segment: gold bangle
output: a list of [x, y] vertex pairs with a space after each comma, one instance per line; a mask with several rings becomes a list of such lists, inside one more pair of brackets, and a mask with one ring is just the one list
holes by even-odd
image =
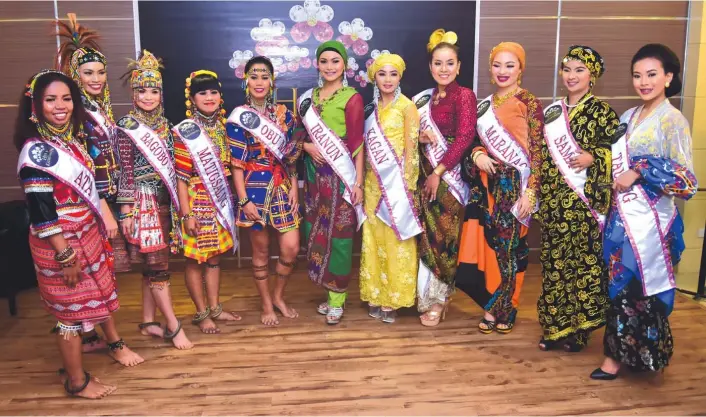
[[476, 160], [483, 152], [479, 150], [478, 150], [472, 153], [472, 161], [475, 165]]
[[446, 169], [444, 165], [440, 163], [439, 164], [433, 171], [433, 173], [439, 176], [441, 176], [445, 173]]

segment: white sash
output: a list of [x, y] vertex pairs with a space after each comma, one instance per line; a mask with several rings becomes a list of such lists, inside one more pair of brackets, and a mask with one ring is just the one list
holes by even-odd
[[601, 230], [603, 230], [605, 222], [605, 215], [599, 213], [592, 208], [584, 192], [584, 187], [587, 180], [587, 169], [577, 172], [569, 165], [572, 157], [580, 154], [583, 150], [577, 143], [571, 132], [569, 122], [568, 111], [562, 99], [549, 106], [545, 111], [545, 139], [548, 149], [555, 164], [561, 173], [564, 179], [569, 186], [581, 199], [586, 205], [598, 223]]
[[154, 131], [131, 116], [125, 116], [118, 121], [117, 126], [128, 136], [158, 174], [170, 194], [174, 207], [178, 213], [180, 208], [176, 184], [176, 172], [173, 159], [166, 145], [158, 135]]
[[[676, 214], [676, 207], [672, 198], [664, 195], [652, 206], [642, 186], [635, 183], [628, 191], [614, 194], [620, 216], [623, 221], [628, 238], [633, 250], [642, 278], [644, 296], [652, 296], [675, 288], [675, 280], [672, 262], [665, 236]], [[620, 174], [629, 170], [628, 142], [629, 136], [626, 132], [612, 147], [612, 158], [613, 178], [617, 179]], [[630, 124], [635, 113], [634, 111], [630, 119]]]
[[95, 185], [94, 173], [82, 162], [72, 154], [49, 142], [36, 139], [31, 139], [24, 144], [18, 160], [17, 171], [18, 176], [23, 167], [30, 167], [45, 172], [73, 189], [89, 206], [98, 218], [102, 219], [99, 195]]
[[190, 155], [194, 166], [197, 170], [200, 178], [216, 210], [217, 219], [230, 234], [234, 242], [233, 250], [237, 250], [238, 242], [235, 230], [235, 218], [234, 203], [227, 178], [221, 161], [215, 149], [211, 139], [204, 130], [193, 120], [187, 119], [175, 126], [174, 131], [182, 140]]
[[263, 117], [259, 114], [246, 106], [239, 106], [233, 110], [227, 122], [236, 124], [246, 130], [266, 146], [268, 150], [282, 163], [284, 156], [284, 151], [289, 141], [286, 133], [281, 130], [278, 126], [266, 117]]
[[[299, 113], [310, 138], [326, 161], [343, 183], [345, 188], [344, 195], [344, 200], [351, 204], [351, 196], [356, 179], [356, 169], [353, 161], [346, 146], [343, 142], [321, 119], [312, 101], [312, 97], [313, 89], [309, 89], [298, 100]], [[354, 207], [357, 217], [359, 230], [366, 218], [362, 204], [360, 203]]]
[[422, 228], [415, 210], [412, 196], [405, 181], [403, 164], [398, 158], [394, 149], [385, 134], [379, 123], [377, 105], [371, 115], [366, 119], [365, 126], [366, 154], [380, 186], [382, 193], [382, 197], [377, 205], [376, 214], [383, 222], [394, 230], [397, 236], [398, 240], [402, 241], [422, 233]]
[[[520, 195], [524, 195], [528, 182], [531, 171], [529, 157], [524, 149], [519, 143], [500, 123], [495, 114], [491, 104], [492, 95], [478, 104], [477, 132], [483, 144], [492, 157], [504, 164], [512, 167], [519, 171], [521, 179]], [[519, 199], [512, 207], [511, 211], [515, 216], [523, 225], [529, 226], [531, 214], [524, 218], [519, 218]], [[537, 211], [538, 206], [535, 204], [530, 213]]]
[[[431, 99], [434, 89], [428, 89], [414, 96], [412, 100], [416, 105], [418, 109], [420, 118], [420, 131], [431, 129], [437, 140], [435, 147], [430, 144], [424, 146], [424, 153], [432, 168], [436, 168], [449, 148], [445, 138], [441, 133], [438, 127], [431, 116]], [[447, 169], [442, 178], [447, 184], [450, 192], [458, 202], [465, 206], [469, 202], [470, 191], [468, 186], [463, 180], [461, 176], [461, 164], [458, 164], [451, 169]]]

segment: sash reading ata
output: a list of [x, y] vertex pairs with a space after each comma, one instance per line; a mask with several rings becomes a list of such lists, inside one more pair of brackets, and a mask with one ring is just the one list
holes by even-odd
[[[46, 173], [70, 187], [88, 204], [97, 218], [101, 219], [100, 200], [95, 184], [94, 173], [81, 161], [72, 154], [51, 143], [37, 139], [31, 139], [23, 146], [18, 160], [17, 171], [18, 177], [22, 168], [27, 167], [33, 168]], [[103, 222], [98, 222], [102, 228]]]
[[[436, 124], [433, 120], [431, 114], [431, 98], [435, 89], [428, 89], [414, 96], [412, 100], [418, 108], [420, 119], [420, 131], [431, 130], [437, 139], [436, 145], [428, 144], [424, 145], [424, 153], [432, 168], [436, 168], [444, 156], [448, 149], [447, 141]], [[449, 169], [442, 175], [442, 179], [447, 183], [450, 192], [458, 202], [465, 206], [469, 202], [470, 191], [468, 185], [462, 180], [461, 173], [461, 164], [457, 164], [453, 169]]]
[[285, 149], [289, 142], [286, 132], [284, 132], [274, 123], [266, 117], [262, 116], [247, 106], [239, 106], [232, 111], [227, 121], [238, 125], [247, 131], [265, 145], [270, 152], [282, 163]]
[[372, 113], [366, 118], [365, 129], [366, 153], [371, 166], [377, 178], [382, 192], [382, 196], [376, 210], [377, 217], [394, 230], [397, 236], [398, 240], [402, 241], [422, 233], [422, 227], [415, 210], [412, 196], [405, 181], [403, 164], [396, 155], [395, 151], [380, 125], [377, 106], [373, 106]]
[[[658, 294], [676, 287], [671, 257], [665, 237], [676, 215], [676, 205], [671, 197], [664, 195], [652, 206], [642, 186], [635, 183], [630, 189], [624, 192], [614, 194], [619, 212], [624, 224], [626, 233], [633, 250], [638, 267], [642, 276], [643, 292], [646, 297]], [[623, 124], [619, 127], [624, 133], [617, 142], [612, 145], [612, 158], [613, 180], [617, 179], [619, 175], [631, 169], [628, 151], [629, 134], [627, 132], [627, 126]], [[631, 115], [629, 127], [636, 112]]]
[[[329, 128], [325, 124], [312, 104], [312, 98], [313, 88], [303, 94], [298, 101], [299, 114], [312, 142], [314, 143], [321, 154], [339, 178], [343, 183], [345, 188], [344, 195], [344, 200], [351, 204], [351, 197], [356, 178], [356, 170], [355, 165], [344, 142]], [[357, 205], [353, 206], [356, 213], [358, 224], [357, 230], [359, 230], [366, 218], [361, 202]]]
[[176, 172], [173, 160], [167, 147], [157, 133], [131, 116], [126, 116], [117, 121], [117, 126], [128, 136], [158, 174], [170, 194], [174, 208], [179, 212], [180, 208], [176, 184]]
[[188, 119], [175, 126], [174, 131], [181, 139], [190, 154], [192, 161], [209, 196], [216, 209], [216, 216], [221, 225], [230, 233], [234, 243], [233, 250], [237, 250], [238, 242], [235, 231], [235, 216], [234, 203], [223, 165], [214, 147], [211, 139], [198, 123]]
[[547, 108], [544, 113], [545, 117], [545, 140], [553, 160], [568, 185], [581, 199], [586, 205], [598, 223], [601, 230], [603, 230], [605, 222], [605, 215], [599, 213], [592, 208], [584, 192], [585, 184], [587, 180], [587, 169], [576, 172], [570, 165], [571, 159], [575, 156], [581, 154], [583, 150], [578, 144], [572, 134], [570, 129], [568, 112], [563, 100], [559, 100]]
[[[483, 144], [492, 157], [504, 164], [512, 167], [519, 171], [521, 178], [521, 182], [520, 195], [524, 195], [528, 182], [531, 171], [529, 158], [525, 150], [519, 143], [500, 123], [492, 107], [491, 102], [492, 96], [490, 96], [478, 104], [477, 132]], [[520, 218], [519, 213], [519, 199], [513, 206], [511, 211], [520, 222], [525, 226], [529, 226], [531, 214], [524, 218]], [[532, 214], [537, 211], [538, 205], [536, 204], [531, 211]]]

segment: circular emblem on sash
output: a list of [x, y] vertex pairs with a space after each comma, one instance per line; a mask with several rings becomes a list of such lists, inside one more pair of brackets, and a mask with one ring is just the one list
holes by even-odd
[[256, 129], [260, 124], [260, 117], [255, 113], [251, 111], [246, 111], [241, 114], [240, 119], [240, 125], [249, 129]]
[[195, 122], [189, 121], [185, 121], [178, 125], [177, 129], [181, 137], [187, 140], [193, 140], [199, 137], [201, 133], [201, 129]]
[[544, 117], [545, 115], [545, 124], [548, 124], [556, 120], [560, 117], [562, 113], [562, 109], [561, 105], [554, 105], [545, 110]]
[[89, 111], [94, 112], [98, 111], [97, 107], [93, 102], [82, 95], [81, 99], [85, 109]]
[[364, 111], [365, 117], [366, 119], [372, 115], [375, 109], [375, 104], [373, 103], [369, 103], [369, 104], [365, 106]]
[[426, 94], [419, 98], [415, 103], [416, 107], [419, 109], [424, 106], [430, 101], [431, 97], [431, 95], [430, 94]]
[[135, 130], [139, 127], [139, 123], [137, 120], [130, 116], [125, 116], [118, 121], [117, 124], [118, 127], [128, 130]]
[[300, 115], [303, 116], [305, 115], [310, 107], [312, 102], [311, 98], [306, 98], [308, 99], [303, 100], [300, 106], [299, 111]]
[[31, 161], [40, 166], [48, 168], [53, 166], [57, 164], [59, 157], [58, 153], [55, 149], [48, 145], [44, 143], [36, 143], [30, 147], [28, 154]]
[[622, 123], [616, 129], [613, 137], [616, 141], [626, 134], [628, 125], [626, 124], [628, 123]]
[[491, 105], [489, 100], [485, 100], [478, 104], [477, 109], [477, 118], [481, 118], [490, 107], [490, 105]]

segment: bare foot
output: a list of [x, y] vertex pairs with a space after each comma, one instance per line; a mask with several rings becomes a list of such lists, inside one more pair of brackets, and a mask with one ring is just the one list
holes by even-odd
[[[100, 399], [113, 393], [118, 388], [115, 386], [102, 383], [96, 378], [92, 377], [87, 386], [82, 390], [73, 394], [69, 393], [69, 395], [90, 399]], [[70, 390], [74, 390], [80, 387], [86, 380], [81, 380], [83, 381], [70, 382], [68, 387]]]
[[220, 333], [220, 330], [215, 323], [211, 318], [207, 317], [202, 321], [198, 323], [199, 328], [201, 329], [202, 333], [209, 334], [215, 334]]
[[124, 342], [121, 346], [115, 349], [110, 349], [108, 353], [112, 358], [124, 366], [129, 367], [135, 366], [144, 362], [144, 359], [139, 355], [130, 349]]
[[283, 299], [273, 299], [273, 304], [280, 312], [284, 317], [291, 318], [298, 318], [298, 313], [295, 309], [288, 306]]
[[[68, 378], [68, 374], [63, 368], [59, 368], [58, 372], [62, 385], [65, 384]], [[92, 376], [91, 375], [92, 380], [97, 381], [95, 382], [101, 383], [100, 379], [98, 377]], [[113, 385], [105, 384], [112, 388], [117, 389], [117, 386]]]
[[272, 307], [268, 307], [270, 308], [263, 308], [263, 312], [261, 314], [261, 323], [267, 326], [274, 326], [279, 325], [279, 322], [277, 316], [274, 311]]
[[88, 342], [82, 344], [82, 352], [85, 353], [89, 353], [100, 350], [107, 349], [107, 342], [103, 339], [96, 339], [98, 340]]
[[183, 329], [180, 329], [176, 336], [172, 340], [173, 345], [180, 350], [185, 350], [193, 348], [193, 344], [187, 337]]
[[222, 313], [215, 318], [214, 319], [214, 320], [219, 321], [238, 321], [243, 320], [241, 316], [236, 314], [233, 312], [222, 311]]
[[159, 338], [163, 338], [164, 336], [164, 329], [160, 326], [157, 324], [152, 325], [143, 327], [140, 329], [140, 333], [144, 336], [151, 336]]

